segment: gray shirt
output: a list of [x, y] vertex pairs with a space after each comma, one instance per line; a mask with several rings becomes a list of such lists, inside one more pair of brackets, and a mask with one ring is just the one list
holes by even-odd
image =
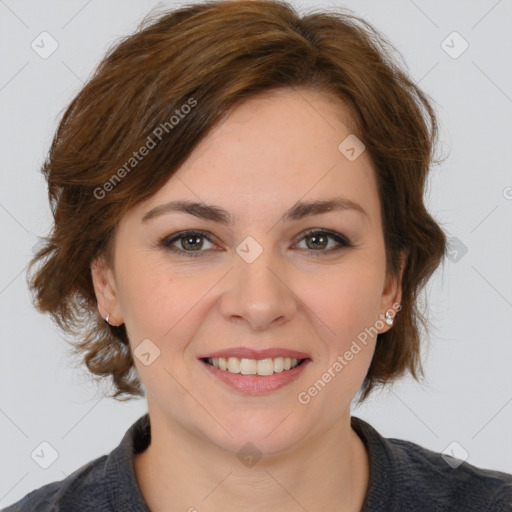
[[[452, 464], [448, 463], [442, 455], [408, 441], [382, 437], [371, 425], [359, 418], [351, 416], [351, 425], [367, 447], [370, 461], [370, 481], [362, 512], [440, 512], [445, 511], [512, 512], [512, 474], [475, 467], [465, 462], [459, 465], [457, 459], [448, 459]], [[120, 443], [108, 456], [104, 455], [82, 466], [63, 480], [47, 484], [31, 492], [14, 504], [6, 508], [4, 512], [149, 512], [136, 480], [133, 466], [134, 454], [144, 451], [150, 442], [150, 426], [148, 413], [137, 420], [128, 430]], [[201, 510], [200, 504], [191, 503], [197, 510]]]

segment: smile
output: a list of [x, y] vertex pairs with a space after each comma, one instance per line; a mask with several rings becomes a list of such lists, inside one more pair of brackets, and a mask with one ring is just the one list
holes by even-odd
[[223, 371], [226, 371], [234, 374], [251, 375], [268, 376], [295, 368], [302, 363], [304, 359], [291, 358], [287, 357], [280, 357], [259, 359], [253, 359], [233, 357], [226, 358], [222, 357], [218, 358], [205, 358], [205, 362]]
[[231, 357], [207, 358], [198, 359], [204, 369], [216, 380], [231, 389], [246, 395], [265, 395], [278, 390], [290, 384], [298, 378], [313, 361], [309, 358], [303, 359], [280, 357], [257, 359]]

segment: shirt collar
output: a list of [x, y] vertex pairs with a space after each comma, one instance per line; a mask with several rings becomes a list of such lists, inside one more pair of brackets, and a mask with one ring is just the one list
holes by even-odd
[[[147, 413], [141, 417], [128, 429], [119, 445], [109, 455], [106, 462], [104, 475], [109, 499], [114, 510], [123, 510], [123, 512], [150, 512], [136, 480], [134, 466], [134, 455], [142, 452], [149, 446], [151, 438], [149, 415]], [[361, 439], [365, 446], [369, 455], [370, 472], [369, 483], [364, 503], [361, 512], [384, 512], [392, 509], [392, 501], [394, 494], [394, 477], [395, 473], [392, 452], [389, 448], [387, 441], [369, 424], [360, 418], [351, 416], [351, 427]]]
[[396, 470], [392, 451], [388, 441], [384, 438], [368, 423], [358, 417], [352, 416], [351, 421], [352, 428], [361, 439], [367, 450], [369, 457], [370, 472], [368, 488], [361, 512], [382, 512], [399, 509], [398, 504], [394, 503], [395, 497], [394, 491]]
[[105, 466], [105, 478], [109, 500], [113, 510], [121, 510], [125, 512], [150, 512], [136, 480], [134, 466], [134, 455], [145, 450], [149, 444], [151, 439], [149, 415], [147, 413], [141, 417], [128, 429], [120, 443], [108, 456]]

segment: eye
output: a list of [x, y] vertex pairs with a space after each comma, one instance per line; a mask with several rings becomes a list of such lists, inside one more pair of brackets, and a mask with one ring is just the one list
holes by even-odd
[[[159, 245], [175, 253], [180, 256], [189, 257], [199, 257], [212, 250], [211, 248], [204, 250], [204, 240], [213, 245], [209, 235], [201, 231], [189, 230], [170, 235], [162, 240]], [[350, 248], [354, 246], [346, 237], [338, 233], [323, 229], [313, 228], [303, 234], [299, 242], [306, 241], [307, 246], [305, 249], [307, 253], [316, 256], [326, 255], [344, 248]], [[329, 241], [335, 241], [328, 250], [323, 250], [329, 247]]]
[[[195, 257], [201, 256], [205, 251], [200, 250], [204, 245], [202, 239], [206, 239], [211, 245], [212, 243], [209, 237], [204, 233], [200, 231], [196, 231], [188, 230], [190, 231], [185, 231], [171, 235], [163, 239], [160, 244], [166, 248], [179, 255]], [[180, 247], [174, 246], [178, 242]]]
[[[344, 248], [354, 247], [349, 240], [341, 234], [327, 230], [315, 229], [310, 229], [302, 236], [301, 241], [306, 241], [306, 251], [310, 254], [316, 256], [326, 255]], [[329, 239], [334, 241], [329, 250], [323, 250], [327, 247], [329, 247]]]

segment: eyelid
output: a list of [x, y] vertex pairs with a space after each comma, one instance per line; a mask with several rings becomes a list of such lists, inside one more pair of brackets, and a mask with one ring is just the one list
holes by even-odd
[[[334, 231], [324, 228], [310, 228], [298, 234], [298, 241], [300, 241], [307, 236], [312, 234], [321, 233], [331, 237], [338, 242], [343, 244], [349, 247], [353, 247], [353, 245], [349, 239], [344, 235], [338, 232]], [[328, 252], [327, 250], [323, 252]]]
[[192, 256], [211, 251], [211, 248], [207, 251], [186, 251], [182, 249], [175, 248], [172, 244], [187, 236], [193, 236], [195, 235], [203, 237], [211, 243], [214, 244], [215, 237], [210, 233], [201, 230], [193, 229], [188, 229], [173, 233], [162, 238], [158, 244], [158, 245], [170, 250], [176, 253], [180, 253], [184, 255], [192, 255]]
[[[201, 256], [205, 253], [209, 253], [213, 250], [217, 252], [215, 249], [211, 249], [194, 251], [186, 251], [180, 248], [177, 248], [172, 245], [183, 237], [197, 235], [203, 237], [214, 245], [215, 236], [208, 232], [196, 229], [189, 229], [176, 232], [161, 239], [158, 245], [167, 249], [180, 256], [188, 257], [189, 256], [194, 257]], [[336, 242], [337, 246], [328, 250], [320, 250], [300, 249], [310, 254], [316, 256], [329, 255], [343, 249], [355, 247], [351, 241], [343, 234], [324, 228], [310, 228], [298, 234], [293, 244], [295, 245], [307, 237], [313, 234], [322, 234], [332, 239]]]

